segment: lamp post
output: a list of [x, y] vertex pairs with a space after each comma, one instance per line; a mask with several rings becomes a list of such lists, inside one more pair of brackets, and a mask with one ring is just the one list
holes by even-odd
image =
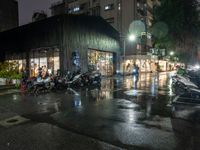
[[[126, 48], [126, 42], [127, 36], [123, 36], [122, 39], [123, 37], [123, 65], [124, 63], [123, 68], [123, 75], [125, 75], [125, 62]], [[135, 41], [136, 40], [136, 36], [134, 34], [130, 34], [128, 37], [128, 40], [131, 41]]]
[[125, 58], [126, 44], [126, 39], [124, 37], [123, 42], [123, 77], [125, 74]]

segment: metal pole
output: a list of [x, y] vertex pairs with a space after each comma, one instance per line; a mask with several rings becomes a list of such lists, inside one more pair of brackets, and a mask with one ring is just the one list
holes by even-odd
[[147, 24], [147, 18], [148, 20], [147, 15], [147, 0], [145, 3], [145, 18], [144, 16], [145, 20], [145, 23], [144, 21], [145, 25], [145, 35], [146, 33], [145, 37], [145, 41], [144, 50], [146, 54], [147, 51], [147, 36], [148, 32], [146, 31], [148, 30], [147, 27], [148, 29]]
[[126, 44], [126, 38], [124, 38], [123, 41], [123, 65], [124, 63], [123, 68], [123, 75], [125, 75], [125, 58]]

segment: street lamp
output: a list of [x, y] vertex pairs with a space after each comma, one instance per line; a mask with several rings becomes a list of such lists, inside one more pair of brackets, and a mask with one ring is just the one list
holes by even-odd
[[135, 41], [136, 40], [136, 36], [133, 34], [131, 34], [127, 37], [125, 36], [121, 38], [124, 38], [123, 43], [123, 51], [124, 49], [123, 54], [123, 64], [124, 62], [123, 71], [123, 75], [125, 75], [125, 58], [126, 44], [126, 39], [129, 39], [129, 41]]
[[170, 55], [173, 56], [174, 54], [173, 50], [172, 52], [171, 50]]
[[170, 54], [170, 60], [172, 61], [176, 61], [175, 58], [177, 57], [174, 57], [174, 53], [175, 55], [174, 51], [170, 51], [169, 56]]
[[136, 36], [133, 34], [132, 33], [129, 37], [129, 41], [135, 41], [136, 40]]

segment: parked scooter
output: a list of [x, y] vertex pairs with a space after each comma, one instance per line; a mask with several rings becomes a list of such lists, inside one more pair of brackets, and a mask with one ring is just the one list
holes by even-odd
[[199, 73], [200, 73], [199, 71], [187, 71], [186, 75], [185, 75], [189, 80], [200, 88], [200, 77]]
[[101, 84], [101, 73], [97, 72], [98, 71], [94, 71], [90, 73], [88, 79], [89, 77], [89, 83], [90, 85]]
[[82, 75], [80, 70], [76, 71], [75, 71], [71, 74], [69, 71], [66, 77], [67, 81], [66, 82], [67, 87], [73, 87], [71, 86], [76, 87], [80, 87], [82, 83], [81, 80], [82, 80], [81, 77]]
[[48, 73], [47, 72], [45, 77], [42, 77], [41, 72], [40, 71], [39, 74], [37, 77], [36, 81], [34, 82], [33, 93], [37, 95], [42, 92], [47, 92], [53, 89], [55, 85], [55, 84], [52, 78], [51, 79]]
[[178, 75], [176, 75], [172, 77], [172, 88], [173, 92], [177, 95], [190, 95], [196, 91], [199, 91], [198, 86], [196, 85], [192, 82], [191, 82], [189, 78]]
[[73, 74], [69, 73], [68, 73], [66, 78], [67, 80], [68, 87], [74, 87], [79, 88], [85, 86], [97, 85], [101, 84], [101, 74], [99, 72], [95, 71], [93, 71], [82, 73], [79, 71], [75, 72]]
[[59, 75], [55, 76], [52, 78], [52, 79], [54, 83], [54, 89], [58, 90], [65, 89], [63, 88], [67, 87], [67, 79], [65, 77], [57, 76]]
[[21, 92], [26, 93], [32, 93], [34, 89], [34, 82], [36, 81], [36, 77], [33, 77], [29, 78], [22, 78], [20, 88]]
[[89, 81], [89, 77], [90, 73], [88, 72], [84, 73], [81, 75], [81, 86], [88, 86], [90, 84]]

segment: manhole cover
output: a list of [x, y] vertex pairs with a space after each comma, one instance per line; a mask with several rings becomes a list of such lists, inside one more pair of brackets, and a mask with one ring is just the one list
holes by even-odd
[[0, 125], [8, 128], [12, 126], [21, 124], [29, 121], [30, 120], [20, 116], [13, 116], [15, 117], [8, 118], [4, 120], [2, 120], [0, 121]]

